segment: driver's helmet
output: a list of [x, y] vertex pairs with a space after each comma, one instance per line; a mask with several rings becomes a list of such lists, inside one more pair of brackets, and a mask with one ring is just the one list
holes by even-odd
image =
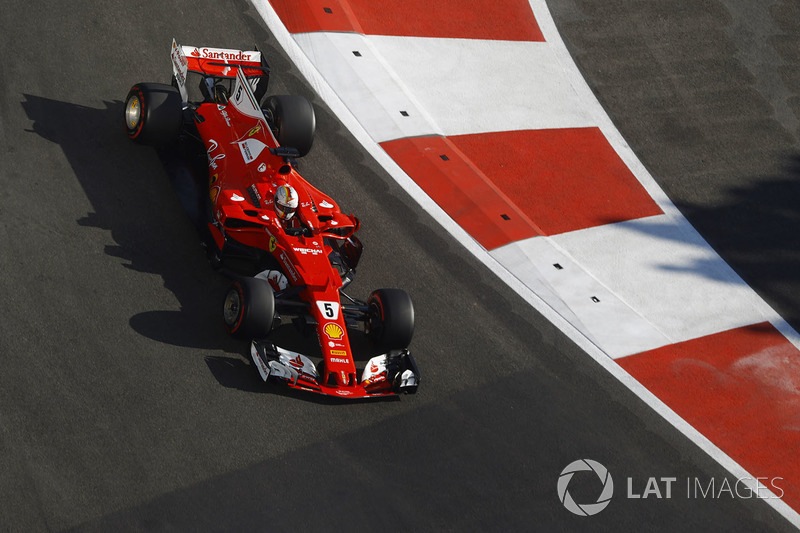
[[298, 206], [298, 196], [296, 191], [291, 185], [282, 185], [277, 188], [274, 197], [274, 209], [278, 217], [285, 220], [291, 219], [294, 215]]

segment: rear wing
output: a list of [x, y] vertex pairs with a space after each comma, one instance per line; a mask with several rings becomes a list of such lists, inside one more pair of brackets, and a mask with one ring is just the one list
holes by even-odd
[[187, 102], [186, 80], [189, 71], [206, 77], [235, 79], [239, 70], [247, 78], [258, 99], [266, 93], [269, 76], [269, 66], [264, 59], [260, 51], [246, 51], [231, 49], [188, 46], [180, 46], [173, 38], [171, 53], [171, 59], [174, 77], [176, 81], [184, 103]]

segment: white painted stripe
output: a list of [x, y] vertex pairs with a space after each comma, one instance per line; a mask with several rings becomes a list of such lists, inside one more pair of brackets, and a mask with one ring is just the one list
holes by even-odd
[[[596, 126], [601, 110], [586, 105], [572, 85], [553, 50], [548, 43], [400, 37], [318, 32], [294, 35], [295, 40], [366, 130], [378, 142], [400, 138], [435, 134], [454, 135], [500, 131]], [[409, 117], [401, 117], [400, 110], [408, 111]]]
[[529, 288], [605, 353], [612, 357], [628, 355], [671, 343], [670, 339], [635, 309], [597, 279], [590, 270], [574, 260], [566, 251], [560, 248], [554, 238], [536, 237], [512, 243], [494, 250], [489, 253], [521, 282]]
[[[800, 515], [755, 479], [743, 468], [626, 372], [584, 334], [531, 289], [520, 281], [475, 241], [420, 189], [381, 148], [311, 61], [283, 25], [267, 0], [253, 0], [254, 5], [292, 61], [311, 86], [363, 146], [368, 153], [459, 242], [540, 313], [549, 320], [607, 371], [678, 430], [749, 488], [772, 497], [763, 500], [796, 527], [800, 527]], [[544, 0], [530, 0], [532, 9], [546, 40], [553, 48], [555, 56], [563, 68], [573, 88], [584, 102], [599, 106], [591, 91], [582, 79], [559, 35]], [[648, 191], [667, 213], [677, 212], [661, 189], [657, 186], [608, 118], [603, 115], [599, 123], [601, 129], [622, 158]], [[799, 347], [800, 337], [784, 320], [778, 319], [773, 324]]]
[[295, 34], [296, 42], [326, 81], [373, 140], [380, 142], [385, 140], [441, 133], [433, 120], [391, 69], [385, 63], [380, 54], [372, 45], [371, 39], [355, 33], [320, 33]]
[[[580, 265], [621, 300], [626, 302], [673, 343], [684, 341], [760, 322], [777, 319], [777, 315], [757, 295], [705, 242], [685, 219], [663, 215], [592, 228], [555, 236], [553, 240]], [[613, 358], [655, 348], [660, 346], [642, 344], [629, 353], [608, 351]]]
[[508, 244], [490, 252], [491, 256], [573, 325], [610, 357], [617, 358], [650, 350], [663, 346], [765, 321], [778, 321], [779, 317], [732, 270], [705, 242], [683, 218], [661, 215], [545, 237], [536, 237]]

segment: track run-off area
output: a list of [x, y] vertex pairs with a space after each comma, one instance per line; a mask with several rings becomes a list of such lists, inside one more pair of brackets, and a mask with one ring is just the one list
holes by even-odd
[[[0, 344], [6, 367], [0, 376], [1, 524], [11, 530], [206, 529], [454, 529], [678, 529], [739, 530], [790, 529], [798, 492], [793, 448], [778, 447], [797, 434], [797, 363], [792, 326], [797, 327], [795, 218], [798, 141], [797, 20], [788, 1], [757, 8], [733, 1], [626, 6], [625, 2], [518, 5], [512, 10], [452, 13], [418, 3], [320, 3], [320, 17], [341, 15], [332, 34], [291, 25], [309, 20], [302, 5], [280, 20], [286, 35], [263, 21], [265, 3], [204, 2], [82, 5], [8, 3], [4, 16], [0, 122], [4, 154], [0, 171], [8, 202], [3, 210], [0, 282], [6, 301]], [[419, 395], [392, 402], [334, 404], [259, 384], [247, 360], [247, 345], [225, 337], [218, 314], [226, 281], [212, 271], [156, 153], [128, 143], [121, 124], [122, 100], [133, 82], [169, 80], [168, 50], [172, 37], [184, 44], [263, 50], [273, 68], [271, 93], [305, 94], [317, 110], [318, 137], [300, 172], [362, 219], [365, 254], [352, 292], [360, 297], [383, 285], [408, 289], [417, 310], [417, 333], [411, 347], [424, 375]], [[290, 33], [311, 60], [316, 53], [330, 67], [363, 60], [334, 80], [372, 107], [357, 122], [384, 151], [376, 156], [325, 96], [334, 84], [318, 85], [283, 47]], [[596, 516], [575, 516], [560, 500], [559, 478], [566, 467], [582, 457], [602, 463], [616, 483], [611, 503]], [[724, 493], [748, 474], [774, 482], [781, 499]], [[578, 503], [597, 499], [600, 489], [575, 477], [569, 492]], [[545, 66], [541, 81], [519, 88], [509, 76]], [[523, 289], [545, 289], [535, 310]], [[573, 56], [592, 89], [568, 70]], [[396, 180], [398, 166], [424, 194]], [[683, 302], [684, 324], [667, 319]], [[375, 92], [387, 78], [403, 90]], [[487, 260], [513, 271], [501, 280]], [[467, 201], [453, 184], [474, 186]], [[669, 409], [652, 408], [651, 390]], [[568, 337], [552, 321], [572, 324]], [[458, 52], [456, 67], [440, 61]], [[480, 26], [481, 36], [459, 33]], [[358, 10], [380, 8], [371, 18]], [[520, 122], [498, 126], [509, 115]]]

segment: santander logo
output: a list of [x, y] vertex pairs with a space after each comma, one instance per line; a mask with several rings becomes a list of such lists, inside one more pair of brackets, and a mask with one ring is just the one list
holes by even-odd
[[251, 54], [236, 50], [230, 50], [210, 48], [202, 48], [200, 49], [196, 48], [192, 51], [191, 55], [198, 58], [205, 59], [231, 60], [242, 61], [254, 61]]

